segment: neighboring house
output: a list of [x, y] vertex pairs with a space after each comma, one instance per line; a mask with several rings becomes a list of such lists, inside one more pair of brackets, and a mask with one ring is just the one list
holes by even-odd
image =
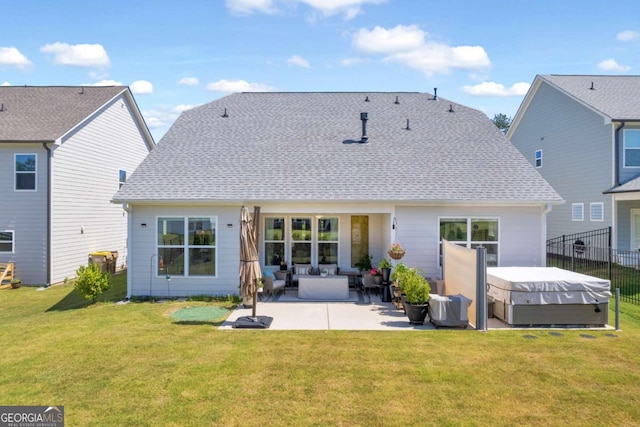
[[623, 250], [640, 248], [640, 139], [640, 76], [556, 75], [537, 75], [514, 119], [506, 136], [565, 200], [567, 204], [555, 208], [548, 216], [548, 238], [613, 226], [613, 246]]
[[362, 254], [372, 254], [374, 265], [384, 257], [392, 242], [402, 243], [407, 253], [402, 261], [432, 277], [440, 277], [440, 237], [471, 247], [486, 246], [490, 265], [542, 266], [545, 262], [545, 214], [562, 199], [482, 112], [424, 93], [371, 93], [237, 93], [182, 113], [158, 145], [115, 196], [113, 202], [128, 204], [130, 215], [128, 279], [129, 295], [155, 295], [234, 294], [238, 292], [240, 206], [260, 206], [259, 237], [260, 262], [264, 269], [277, 269], [280, 261], [311, 264], [336, 263], [341, 271], [353, 271]]
[[127, 261], [127, 215], [123, 207], [109, 203], [112, 197], [155, 145], [128, 87], [49, 87], [3, 86], [0, 92], [0, 262], [15, 262], [16, 275], [24, 284], [35, 285], [53, 284], [75, 276], [76, 268], [88, 263], [88, 253], [95, 251], [118, 251], [118, 268]]

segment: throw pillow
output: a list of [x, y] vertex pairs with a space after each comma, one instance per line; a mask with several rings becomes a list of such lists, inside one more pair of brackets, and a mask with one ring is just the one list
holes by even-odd
[[272, 270], [264, 270], [263, 272], [263, 276], [266, 277], [270, 278], [274, 280], [276, 280], [274, 273]]

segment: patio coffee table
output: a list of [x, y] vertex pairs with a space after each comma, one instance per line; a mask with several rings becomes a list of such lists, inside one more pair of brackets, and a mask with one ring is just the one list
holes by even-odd
[[338, 300], [345, 300], [349, 298], [348, 276], [328, 276], [324, 277], [318, 276], [299, 276], [298, 298], [303, 299]]

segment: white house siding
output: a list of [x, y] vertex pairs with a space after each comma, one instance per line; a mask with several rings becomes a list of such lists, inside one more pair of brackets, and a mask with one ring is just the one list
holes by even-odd
[[439, 219], [443, 217], [478, 218], [497, 218], [499, 222], [499, 237], [498, 260], [499, 266], [545, 266], [544, 256], [545, 240], [543, 236], [544, 222], [541, 206], [516, 207], [494, 206], [435, 206], [433, 207], [396, 207], [396, 217], [398, 224], [398, 231], [396, 238], [405, 248], [407, 253], [401, 261], [410, 266], [419, 268], [427, 276], [441, 278], [442, 273], [439, 263]]
[[[14, 230], [14, 253], [0, 253], [0, 262], [15, 262], [16, 276], [24, 283], [30, 285], [41, 285], [46, 283], [46, 251], [47, 185], [47, 153], [42, 144], [34, 143], [7, 144], [3, 142], [0, 146], [0, 212], [0, 230]], [[14, 153], [37, 153], [37, 176], [36, 191], [14, 191]]]
[[[543, 166], [537, 169], [565, 201], [564, 205], [556, 206], [548, 216], [547, 238], [606, 227], [612, 225], [612, 208], [610, 196], [601, 194], [612, 186], [612, 125], [605, 125], [603, 117], [542, 82], [510, 140], [534, 166], [535, 164], [535, 150], [543, 149]], [[590, 221], [590, 203], [602, 202], [604, 209], [604, 221]], [[574, 203], [584, 203], [584, 221], [572, 221], [571, 208]]]
[[[128, 274], [129, 293], [133, 296], [148, 295], [161, 296], [224, 295], [238, 293], [240, 206], [154, 206], [134, 205], [129, 216], [132, 246]], [[407, 250], [407, 255], [401, 260], [411, 266], [420, 268], [427, 276], [440, 277], [441, 273], [438, 262], [439, 217], [490, 217], [499, 219], [499, 262], [501, 266], [544, 266], [544, 222], [541, 206], [514, 207], [494, 206], [404, 207], [371, 204], [287, 206], [263, 204], [261, 208], [261, 217], [274, 216], [313, 216], [319, 214], [338, 217], [340, 226], [339, 265], [342, 270], [350, 270], [350, 219], [352, 215], [369, 215], [369, 249], [374, 258], [374, 265], [382, 258], [391, 242], [400, 242]], [[194, 216], [212, 216], [217, 218], [218, 225], [216, 277], [199, 278], [193, 277], [174, 277], [167, 283], [165, 276], [157, 276], [156, 234], [157, 218], [167, 216], [185, 217]], [[260, 235], [261, 249], [264, 235], [264, 221], [261, 220]], [[393, 216], [396, 217], [397, 228], [392, 230]], [[254, 205], [247, 205], [251, 212]]]
[[127, 218], [122, 206], [109, 203], [119, 187], [119, 170], [125, 170], [128, 178], [149, 151], [127, 104], [122, 97], [118, 97], [90, 118], [81, 126], [65, 137], [61, 144], [54, 149], [52, 188], [52, 283], [61, 282], [65, 277], [73, 278], [79, 265], [87, 265], [89, 253], [95, 251], [117, 251], [119, 255], [117, 263], [118, 268], [124, 267], [127, 259]]

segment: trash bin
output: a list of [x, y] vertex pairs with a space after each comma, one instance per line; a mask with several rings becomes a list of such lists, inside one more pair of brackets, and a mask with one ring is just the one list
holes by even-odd
[[109, 270], [110, 273], [114, 274], [116, 271], [117, 262], [118, 256], [119, 255], [118, 251], [111, 251], [112, 262], [111, 262]]
[[99, 265], [102, 272], [107, 272], [109, 267], [109, 263], [112, 258], [111, 252], [101, 251], [98, 251], [89, 253], [89, 262]]

